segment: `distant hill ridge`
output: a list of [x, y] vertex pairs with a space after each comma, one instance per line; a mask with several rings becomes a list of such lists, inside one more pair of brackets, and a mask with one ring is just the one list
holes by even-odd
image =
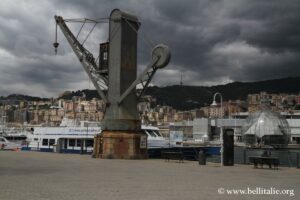
[[[213, 95], [217, 92], [221, 93], [224, 101], [241, 99], [239, 100], [246, 100], [249, 93], [250, 94], [259, 93], [263, 91], [276, 94], [280, 93], [297, 94], [300, 92], [300, 77], [290, 77], [288, 78], [278, 79], [261, 81], [255, 82], [235, 82], [223, 85], [210, 86], [187, 86], [175, 85], [171, 86], [161, 87], [154, 86], [147, 89], [145, 94], [153, 96], [157, 99], [157, 104], [171, 106], [176, 109], [181, 110], [187, 110], [201, 107], [207, 105], [211, 104], [213, 99]], [[68, 99], [72, 99], [73, 96], [82, 96], [83, 92], [88, 100], [95, 98], [100, 98], [96, 90], [86, 90], [80, 90], [67, 93], [59, 98]], [[2, 97], [0, 99], [15, 98], [21, 101], [23, 97], [26, 100], [33, 99], [37, 100], [43, 98], [36, 97], [32, 97], [24, 95], [17, 95], [13, 96], [11, 95], [7, 97]]]
[[182, 110], [186, 110], [200, 107], [211, 104], [213, 100], [213, 95], [217, 92], [221, 93], [224, 101], [233, 100], [246, 100], [249, 93], [250, 94], [259, 93], [263, 91], [269, 93], [273, 93], [277, 94], [279, 93], [298, 94], [300, 90], [300, 77], [295, 77], [291, 78], [287, 78], [270, 80], [254, 82], [235, 82], [224, 85], [220, 85], [208, 87], [198, 86], [182, 86], [178, 85], [163, 87], [151, 87], [145, 93], [153, 96], [157, 98], [157, 103], [163, 105], [167, 105], [171, 106], [176, 109]]
[[11, 94], [5, 97], [1, 96], [0, 99], [1, 100], [15, 100], [30, 101], [36, 101], [45, 100], [49, 100], [49, 98], [44, 98], [32, 96], [20, 94]]

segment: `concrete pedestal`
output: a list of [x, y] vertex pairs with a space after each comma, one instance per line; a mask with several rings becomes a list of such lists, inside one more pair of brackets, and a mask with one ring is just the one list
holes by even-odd
[[100, 156], [101, 158], [114, 159], [145, 159], [148, 157], [147, 154], [147, 148], [140, 148], [140, 143], [141, 137], [143, 134], [142, 132], [124, 131], [103, 131], [102, 136], [102, 142]]

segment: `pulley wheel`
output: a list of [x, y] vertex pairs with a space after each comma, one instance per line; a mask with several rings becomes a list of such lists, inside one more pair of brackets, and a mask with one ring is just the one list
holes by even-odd
[[170, 52], [169, 47], [163, 44], [159, 44], [155, 46], [152, 51], [152, 60], [156, 60], [158, 56], [158, 60], [155, 66], [158, 68], [162, 68], [166, 66], [169, 62], [171, 57], [171, 53]]

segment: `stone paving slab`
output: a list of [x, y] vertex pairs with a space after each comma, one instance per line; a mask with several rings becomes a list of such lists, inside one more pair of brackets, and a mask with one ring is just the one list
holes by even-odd
[[[249, 165], [236, 165], [232, 167], [221, 167], [215, 163], [209, 163], [205, 166], [200, 166], [197, 162], [185, 161], [183, 164], [176, 161], [167, 162], [160, 159], [138, 160], [122, 160], [94, 159], [87, 155], [65, 154], [34, 152], [22, 152], [0, 151], [0, 200], [100, 200], [170, 200], [231, 199], [299, 199], [300, 177], [300, 169], [280, 167], [280, 170], [256, 169]], [[262, 192], [259, 188], [272, 190], [271, 188], [281, 191], [283, 189], [293, 190], [293, 195], [281, 194], [253, 194], [255, 192]], [[228, 194], [227, 191], [233, 189], [245, 189], [253, 193], [245, 195], [239, 194]]]

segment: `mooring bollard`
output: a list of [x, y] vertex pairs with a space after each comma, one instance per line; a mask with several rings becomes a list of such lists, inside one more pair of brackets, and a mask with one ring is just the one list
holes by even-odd
[[199, 165], [206, 165], [206, 155], [204, 151], [200, 150], [198, 154], [198, 157]]
[[244, 149], [243, 154], [243, 159], [245, 165], [246, 163], [246, 149]]
[[298, 152], [297, 154], [297, 167], [299, 170], [300, 166], [300, 154]]

